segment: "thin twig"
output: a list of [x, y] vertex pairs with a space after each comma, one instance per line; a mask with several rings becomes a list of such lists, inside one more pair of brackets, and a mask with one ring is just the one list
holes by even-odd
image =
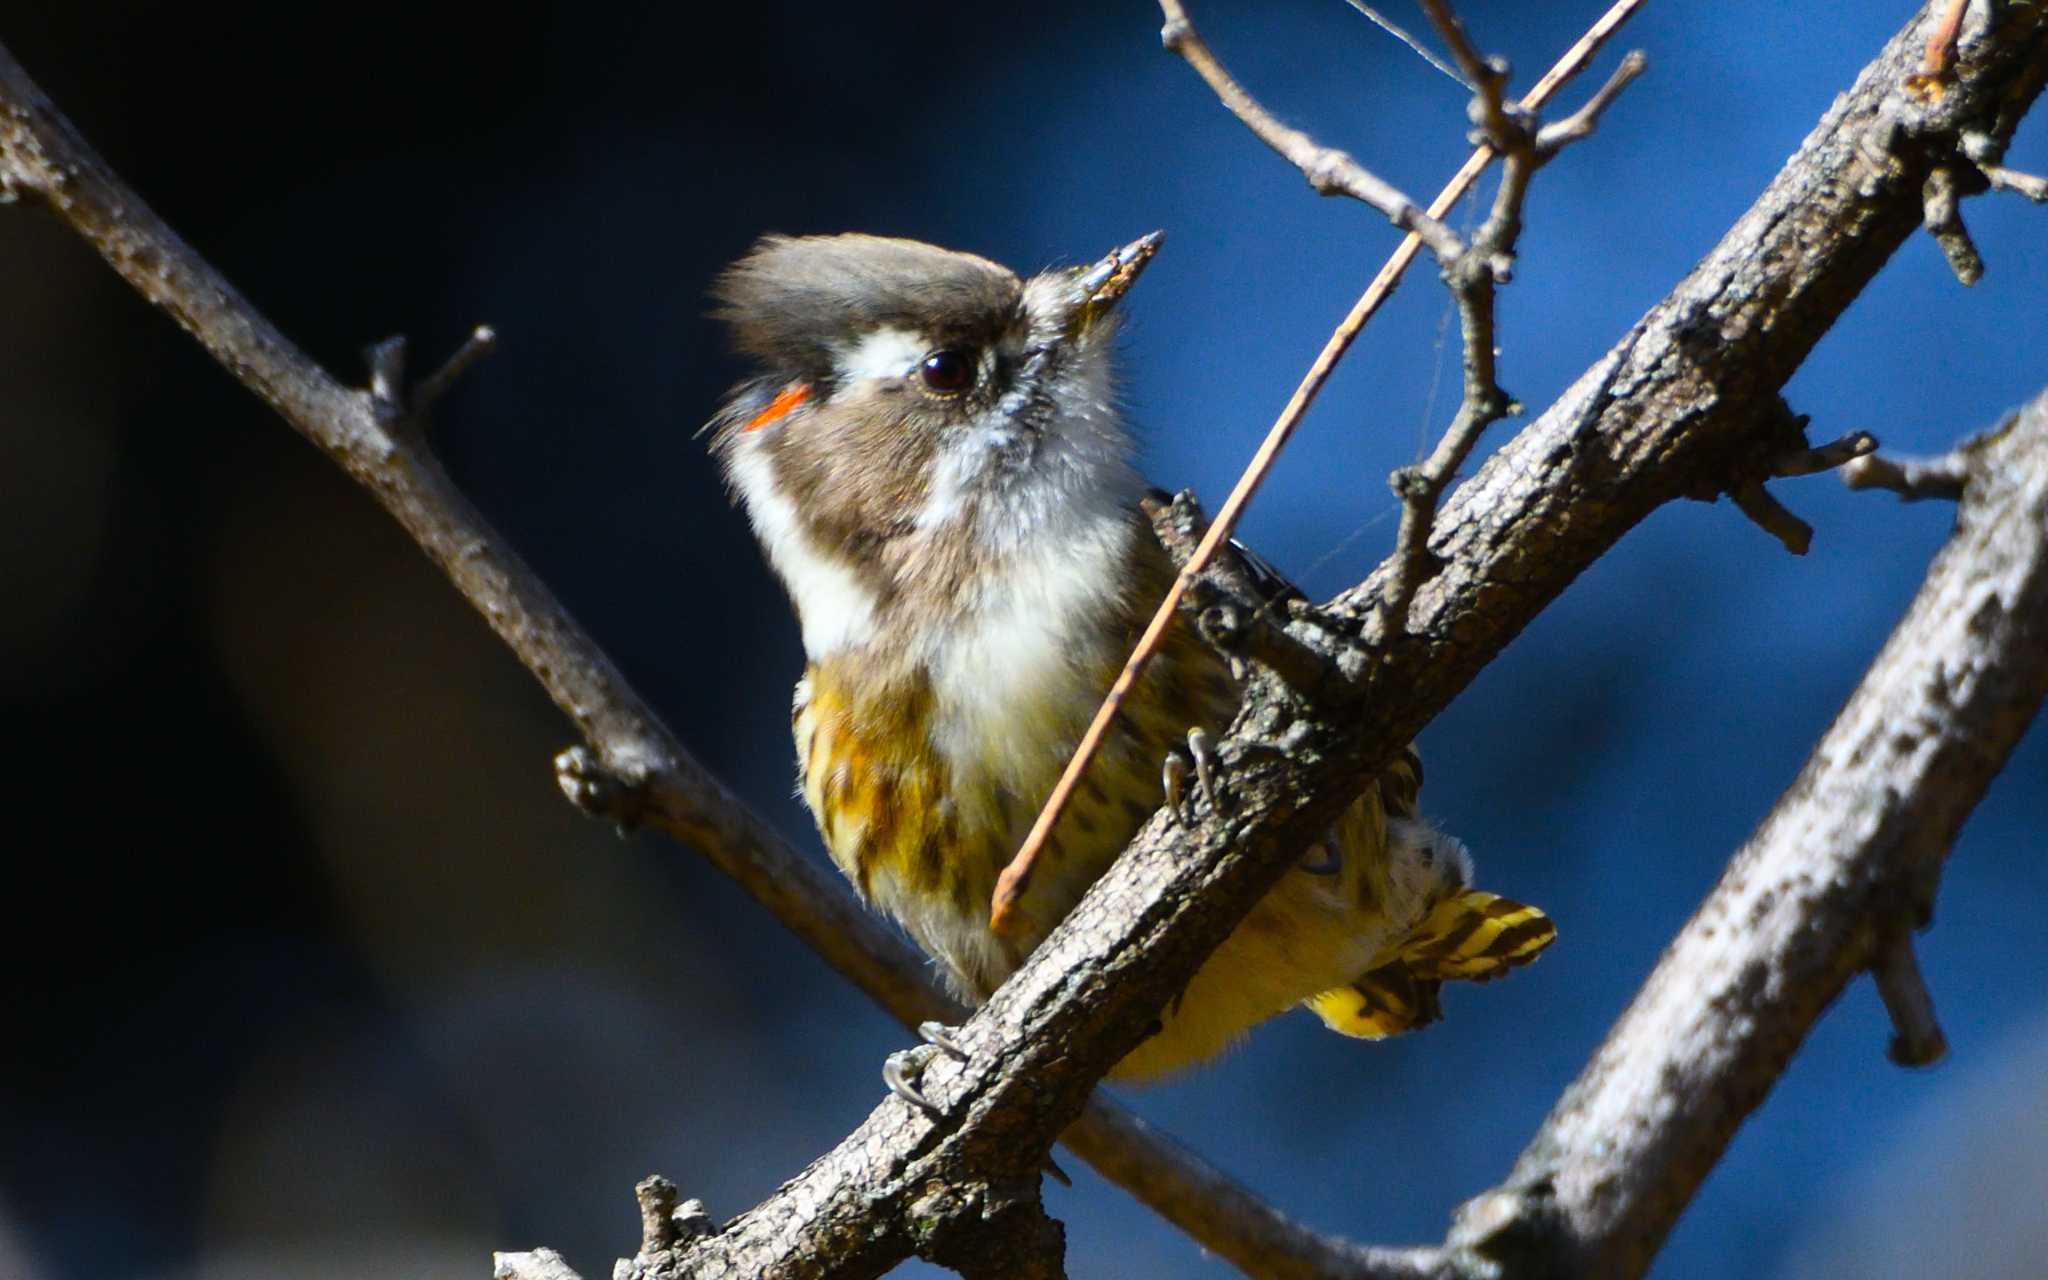
[[[1322, 349], [1222, 505], [1196, 552], [1174, 581], [1092, 721], [1018, 851], [1000, 877], [992, 900], [991, 923], [998, 933], [1016, 934], [1023, 923], [1021, 905], [1036, 859], [1094, 757], [1113, 720], [1153, 656], [1189, 588], [1231, 536], [1246, 507], [1313, 400], [1359, 332], [1393, 290], [1422, 246], [1421, 236], [1412, 230], [1395, 250]], [[1648, 0], [1616, 0], [1526, 95], [1520, 106], [1535, 110], [1589, 63], [1605, 43]], [[1496, 154], [1490, 146], [1480, 145], [1429, 206], [1430, 217], [1441, 219], [1453, 208]]]
[[1923, 183], [1923, 222], [1942, 250], [1956, 278], [1965, 286], [1972, 286], [1983, 277], [1984, 263], [1961, 217], [1960, 196], [1953, 171], [1944, 166], [1933, 168]]
[[1888, 1057], [1899, 1066], [1920, 1067], [1931, 1066], [1947, 1054], [1948, 1044], [1943, 1033], [1908, 930], [1899, 929], [1884, 937], [1871, 972], [1895, 1030], [1888, 1049]]
[[1519, 129], [1504, 95], [1509, 69], [1504, 59], [1484, 57], [1471, 40], [1461, 21], [1443, 0], [1421, 0], [1421, 6], [1450, 49], [1454, 60], [1472, 89], [1471, 118], [1482, 134], [1473, 141], [1483, 141], [1502, 151], [1512, 150], [1513, 145], [1509, 140]]
[[1926, 44], [1922, 72], [1929, 78], [1939, 78], [1947, 72], [1952, 59], [1958, 35], [1970, 0], [1949, 0], [1947, 9], [1930, 34]]
[[1818, 447], [1785, 454], [1774, 460], [1771, 466], [1772, 476], [1789, 478], [1810, 475], [1845, 466], [1855, 460], [1873, 454], [1879, 446], [1878, 440], [1871, 433], [1858, 431]]
[[1181, 56], [1209, 85], [1223, 104], [1266, 144], [1300, 170], [1319, 195], [1348, 195], [1382, 212], [1396, 227], [1421, 236], [1442, 261], [1454, 260], [1464, 249], [1457, 234], [1399, 190], [1360, 165], [1348, 152], [1319, 144], [1305, 133], [1280, 122], [1232, 78], [1197, 32], [1179, 0], [1160, 0], [1166, 19], [1160, 37], [1165, 48]]
[[1522, 225], [1522, 210], [1533, 174], [1566, 146], [1593, 134], [1601, 114], [1648, 65], [1642, 52], [1634, 50], [1584, 106], [1556, 125], [1532, 131], [1533, 109], [1518, 105], [1510, 110], [1502, 100], [1506, 64], [1481, 57], [1458, 18], [1442, 0], [1423, 0], [1423, 7], [1469, 73], [1479, 72], [1470, 113], [1488, 146], [1504, 157], [1503, 177], [1491, 211], [1462, 259], [1448, 266], [1443, 276], [1458, 307], [1463, 351], [1464, 386], [1460, 407], [1428, 460], [1394, 471], [1389, 483], [1402, 504], [1402, 516], [1391, 561], [1396, 569], [1375, 613], [1381, 638], [1400, 634], [1416, 591], [1435, 573], [1438, 563], [1428, 548], [1439, 501], [1487, 427], [1520, 409], [1498, 384], [1496, 361], [1495, 290], [1509, 279]]
[[1736, 486], [1730, 495], [1737, 508], [1754, 523], [1780, 541], [1791, 554], [1804, 556], [1810, 548], [1814, 532], [1812, 527], [1778, 501], [1759, 479], [1750, 479]]
[[1851, 490], [1884, 489], [1898, 493], [1904, 502], [1932, 499], [1955, 501], [1963, 497], [1969, 473], [1967, 446], [1938, 457], [1925, 459], [1898, 458], [1875, 454], [1853, 460], [1842, 468], [1842, 480]]
[[1543, 126], [1538, 132], [1536, 142], [1537, 152], [1547, 157], [1563, 147], [1591, 136], [1595, 132], [1600, 118], [1624, 89], [1647, 68], [1647, 56], [1639, 49], [1626, 54], [1603, 86], [1579, 109], [1563, 119]]
[[495, 351], [497, 340], [496, 331], [488, 325], [479, 325], [440, 368], [419, 383], [413, 394], [412, 412], [424, 415], [451, 389], [470, 368]]
[[1996, 163], [1982, 163], [1977, 166], [1993, 189], [2015, 193], [2037, 203], [2048, 203], [2048, 178], [2007, 168]]

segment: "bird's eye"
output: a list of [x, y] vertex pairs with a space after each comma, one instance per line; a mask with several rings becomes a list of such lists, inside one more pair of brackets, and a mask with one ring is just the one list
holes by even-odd
[[964, 392], [972, 386], [976, 373], [976, 360], [973, 352], [959, 349], [946, 349], [933, 352], [926, 357], [919, 368], [924, 386], [934, 392], [949, 395]]

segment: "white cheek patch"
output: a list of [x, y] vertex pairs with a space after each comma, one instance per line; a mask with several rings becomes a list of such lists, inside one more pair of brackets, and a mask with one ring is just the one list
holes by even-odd
[[997, 463], [998, 456], [1016, 441], [1017, 429], [1009, 424], [998, 406], [969, 424], [965, 429], [942, 438], [932, 465], [927, 497], [915, 520], [917, 529], [935, 530], [956, 521], [965, 512], [970, 492]]
[[792, 503], [775, 487], [770, 459], [756, 441], [743, 440], [732, 454], [730, 473], [744, 497], [752, 524], [775, 569], [786, 585], [799, 615], [807, 655], [814, 660], [867, 641], [874, 634], [876, 609], [873, 594], [849, 566], [816, 546], [799, 521]]
[[906, 376], [919, 365], [930, 349], [926, 339], [918, 334], [895, 328], [882, 328], [869, 333], [852, 343], [839, 347], [836, 351], [836, 369], [842, 386], [865, 380], [889, 380]]

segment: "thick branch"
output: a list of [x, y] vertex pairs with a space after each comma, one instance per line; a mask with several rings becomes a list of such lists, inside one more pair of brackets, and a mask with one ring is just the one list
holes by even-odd
[[1955, 534], [1939, 554], [1913, 604], [1797, 779], [1748, 842], [1516, 1166], [1505, 1187], [1468, 1205], [1451, 1243], [1482, 1250], [1521, 1274], [1639, 1275], [1748, 1112], [1760, 1103], [1823, 1010], [1859, 972], [1874, 968], [1899, 1028], [1893, 1056], [1918, 1064], [1939, 1055], [1942, 1040], [1906, 937], [1924, 913], [1927, 889], [1963, 823], [2048, 695], [2048, 392], [1976, 451]]

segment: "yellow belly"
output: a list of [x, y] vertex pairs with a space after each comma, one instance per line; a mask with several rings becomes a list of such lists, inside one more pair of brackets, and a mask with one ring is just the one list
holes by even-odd
[[[936, 697], [923, 671], [850, 657], [813, 664], [799, 688], [793, 721], [805, 795], [832, 857], [868, 900], [897, 920], [942, 966], [963, 999], [985, 1000], [1041, 939], [1031, 935], [1005, 943], [987, 927], [994, 880], [1021, 840], [1115, 672], [1118, 653], [1060, 687], [1014, 691], [1001, 723], [1011, 741], [976, 743]], [[1213, 1056], [1254, 1025], [1362, 974], [1422, 908], [1388, 902], [1385, 819], [1377, 787], [1372, 787], [1333, 830], [1336, 859], [1312, 852], [1303, 866], [1328, 864], [1332, 873], [1291, 870], [1203, 967], [1160, 1025], [1111, 1075], [1125, 1080], [1153, 1077]], [[1066, 914], [1164, 799], [1160, 765], [1197, 725], [1221, 737], [1240, 696], [1222, 663], [1193, 637], [1181, 633], [1162, 650], [1053, 835], [1024, 907], [1047, 930]], [[1042, 726], [1043, 750], [1019, 751], [1014, 741], [1017, 723]]]

